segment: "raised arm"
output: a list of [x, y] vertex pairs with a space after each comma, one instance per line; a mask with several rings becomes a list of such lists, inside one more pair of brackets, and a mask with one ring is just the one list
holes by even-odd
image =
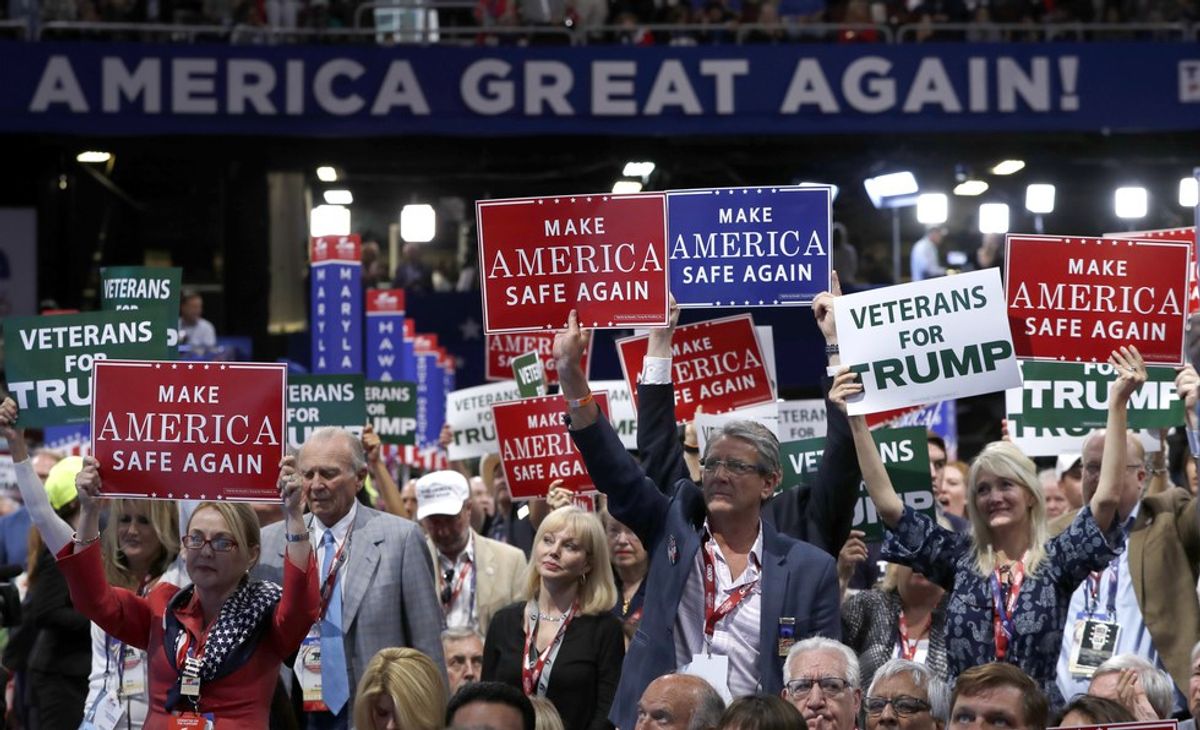
[[648, 344], [638, 385], [637, 432], [637, 446], [642, 467], [648, 477], [666, 494], [670, 494], [677, 480], [690, 477], [685, 454], [677, 437], [673, 386], [671, 380], [672, 341], [680, 310], [672, 297], [670, 301], [670, 322], [667, 327], [650, 329], [648, 337]]
[[[863, 416], [849, 417], [850, 427], [860, 469], [870, 497], [880, 517], [889, 528], [894, 528], [899, 523], [905, 506], [894, 489]], [[862, 392], [863, 387], [856, 374], [844, 368], [836, 376], [828, 398], [839, 410], [846, 411], [846, 398]]]
[[386, 510], [390, 513], [398, 516], [404, 514], [399, 489], [382, 457], [381, 439], [374, 431], [373, 425], [369, 422], [365, 425], [362, 437], [362, 441], [367, 458], [370, 474], [377, 488]]
[[32, 523], [38, 528], [44, 542], [54, 555], [70, 542], [73, 531], [70, 525], [53, 511], [42, 483], [34, 471], [29, 456], [23, 430], [16, 426], [19, 414], [16, 402], [11, 398], [6, 398], [0, 405], [0, 436], [9, 442], [19, 489], [24, 503], [29, 511]]
[[559, 374], [561, 391], [566, 400], [570, 419], [569, 431], [596, 488], [608, 496], [608, 509], [617, 519], [630, 527], [649, 549], [663, 525], [668, 500], [645, 474], [635, 460], [623, 447], [608, 421], [602, 417], [591, 395], [580, 361], [587, 344], [587, 336], [580, 329], [576, 312], [572, 309], [567, 327], [556, 335], [553, 352]]
[[1110, 389], [1106, 429], [1098, 487], [1090, 502], [1093, 517], [1102, 530], [1106, 530], [1111, 526], [1116, 515], [1126, 466], [1127, 444], [1127, 422], [1128, 400], [1147, 380], [1147, 372], [1142, 358], [1136, 347], [1123, 347], [1110, 354], [1109, 363], [1114, 367], [1115, 376]]
[[[845, 413], [831, 402], [828, 393], [826, 397], [827, 419], [827, 431], [824, 451], [805, 515], [808, 522], [808, 541], [825, 550], [836, 559], [850, 533], [861, 475], [856, 457], [852, 433]], [[825, 340], [829, 365], [837, 367], [840, 363], [833, 299], [841, 295], [840, 285], [836, 272], [831, 275], [831, 291], [818, 294], [813, 303], [814, 318]]]

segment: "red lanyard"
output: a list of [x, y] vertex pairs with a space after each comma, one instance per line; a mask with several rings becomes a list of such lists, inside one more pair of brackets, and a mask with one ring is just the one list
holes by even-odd
[[320, 592], [320, 617], [324, 618], [328, 606], [333, 592], [341, 565], [346, 559], [345, 552], [349, 546], [353, 528], [352, 522], [345, 538], [333, 557], [329, 572], [322, 584]]
[[451, 591], [448, 602], [443, 607], [447, 613], [454, 604], [461, 592], [465, 584], [467, 577], [473, 569], [473, 565], [469, 558], [459, 566], [451, 583]]
[[[522, 681], [524, 693], [528, 696], [535, 696], [546, 662], [550, 655], [562, 641], [568, 626], [572, 620], [578, 607], [577, 600], [565, 616], [555, 636], [546, 649], [536, 655], [536, 659], [531, 660], [531, 649], [541, 619], [527, 623], [524, 652], [522, 658]], [[539, 614], [541, 608], [536, 608]]]
[[[912, 661], [914, 661], [919, 645], [922, 636], [925, 635], [925, 631], [918, 632], [916, 638], [911, 643], [909, 640], [907, 625], [907, 620], [902, 610], [899, 617], [900, 653], [900, 658]], [[926, 629], [927, 629], [932, 620], [932, 616], [927, 618]]]
[[1008, 646], [1015, 633], [1015, 627], [1013, 616], [1024, 575], [1023, 558], [1012, 565], [1011, 569], [1008, 594], [1006, 599], [1002, 596], [1001, 583], [1002, 569], [997, 569], [991, 577], [991, 584], [994, 608], [994, 637], [997, 660], [1004, 660], [1008, 652]]
[[745, 584], [734, 590], [718, 608], [716, 604], [716, 596], [717, 592], [713, 551], [710, 545], [711, 536], [706, 532], [701, 551], [704, 568], [703, 572], [705, 605], [705, 625], [704, 630], [706, 638], [711, 642], [717, 623], [734, 611], [737, 606], [749, 595], [753, 592], [758, 583], [758, 579]]

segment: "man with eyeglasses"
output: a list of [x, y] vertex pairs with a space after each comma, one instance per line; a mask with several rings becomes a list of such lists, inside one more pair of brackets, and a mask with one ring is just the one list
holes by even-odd
[[435, 566], [440, 599], [448, 627], [477, 629], [484, 634], [495, 612], [518, 599], [524, 586], [525, 555], [517, 548], [479, 535], [471, 527], [473, 504], [468, 480], [457, 471], [443, 470], [424, 475], [417, 482], [417, 517], [428, 538], [429, 549]]
[[[1176, 708], [1186, 707], [1182, 690], [1188, 687], [1191, 673], [1191, 648], [1200, 637], [1200, 604], [1195, 600], [1180, 600], [1184, 596], [1193, 596], [1200, 572], [1200, 536], [1196, 499], [1185, 489], [1173, 486], [1158, 494], [1146, 494], [1147, 473], [1144, 446], [1134, 434], [1128, 433], [1123, 462], [1122, 486], [1118, 514], [1127, 537], [1126, 548], [1102, 573], [1091, 575], [1073, 592], [1057, 665], [1058, 686], [1065, 698], [1088, 691], [1089, 681], [1099, 666], [1115, 655], [1135, 654], [1166, 670], [1173, 680]], [[1085, 500], [1090, 500], [1097, 489], [1103, 453], [1104, 431], [1094, 431], [1084, 440], [1082, 457], [1082, 489]], [[1188, 367], [1175, 378], [1180, 401], [1194, 400], [1197, 381], [1195, 370]], [[1067, 527], [1077, 513], [1072, 510], [1050, 524], [1051, 535]], [[1184, 408], [1190, 421], [1196, 417], [1193, 410]]]
[[1049, 702], [1035, 681], [1014, 665], [1003, 662], [994, 662], [969, 668], [958, 676], [952, 695], [949, 730], [1045, 730], [1049, 712]]
[[813, 637], [795, 644], [789, 651], [784, 668], [785, 683], [781, 696], [796, 707], [805, 718], [809, 730], [853, 730], [856, 726], [862, 695], [859, 685], [860, 671], [857, 658], [852, 649], [837, 641], [822, 637]]
[[793, 642], [814, 635], [840, 636], [839, 593], [834, 559], [827, 553], [782, 534], [762, 518], [762, 503], [772, 495], [782, 476], [777, 439], [764, 426], [748, 421], [730, 421], [706, 444], [701, 487], [685, 477], [674, 484], [668, 497], [640, 468], [596, 406], [579, 360], [588, 342], [572, 310], [567, 328], [556, 335], [553, 351], [568, 412], [569, 431], [596, 487], [607, 495], [609, 512], [636, 533], [651, 556], [642, 622], [629, 647], [609, 719], [620, 728], [635, 727], [638, 700], [651, 680], [681, 668], [705, 678], [727, 697], [782, 690], [782, 659]]
[[[321, 616], [306, 638], [299, 655], [309, 660], [294, 663], [298, 687], [291, 693], [295, 703], [303, 702], [302, 727], [308, 730], [347, 729], [356, 685], [368, 661], [382, 648], [397, 646], [416, 648], [442, 667], [443, 659], [440, 635], [445, 622], [435, 590], [429, 555], [418, 527], [413, 522], [360, 505], [355, 498], [369, 470], [361, 439], [342, 428], [325, 427], [311, 433], [297, 455], [296, 466], [309, 505], [308, 532], [296, 534], [284, 533], [285, 522], [269, 526], [262, 530], [262, 556], [254, 571], [255, 578], [281, 582], [285, 542], [311, 540], [321, 577]], [[313, 656], [319, 656], [319, 667], [313, 667]]]
[[949, 688], [927, 665], [897, 657], [885, 663], [877, 670], [863, 702], [866, 719], [866, 730], [943, 730], [949, 713]]

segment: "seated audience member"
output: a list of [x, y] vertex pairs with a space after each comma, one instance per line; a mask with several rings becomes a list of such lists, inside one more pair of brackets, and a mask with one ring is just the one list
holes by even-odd
[[446, 629], [442, 634], [442, 642], [450, 693], [455, 693], [464, 685], [479, 681], [482, 674], [483, 652], [484, 643], [481, 635], [473, 629], [462, 628]]
[[725, 711], [718, 726], [718, 730], [797, 730], [802, 727], [803, 718], [797, 709], [776, 695], [751, 695], [735, 699]]
[[358, 683], [353, 709], [354, 727], [358, 730], [438, 730], [442, 729], [447, 701], [445, 688], [440, 671], [432, 660], [415, 649], [394, 647], [380, 650], [368, 663]]
[[1051, 727], [1070, 727], [1106, 725], [1136, 721], [1134, 715], [1124, 706], [1117, 701], [1087, 694], [1082, 694], [1074, 697], [1050, 722]]
[[[1108, 404], [1108, 430], [1103, 452], [1113, 458], [1099, 477], [1097, 489], [1066, 532], [1049, 537], [1043, 497], [1033, 463], [1009, 441], [990, 443], [973, 462], [969, 475], [967, 505], [973, 528], [971, 535], [949, 531], [907, 506], [896, 494], [862, 415], [849, 419], [868, 492], [887, 531], [882, 557], [910, 566], [947, 590], [948, 631], [955, 638], [946, 645], [950, 675], [992, 660], [1012, 662], [1034, 677], [1047, 695], [1061, 703], [1061, 694], [1056, 684], [1055, 665], [1073, 592], [1092, 572], [1103, 569], [1121, 553], [1125, 537], [1116, 518], [1123, 475], [1128, 399], [1146, 380], [1146, 369], [1137, 349], [1123, 347], [1109, 357], [1115, 371]], [[862, 392], [863, 385], [851, 371], [845, 369], [836, 377], [830, 400], [843, 409], [847, 398]], [[993, 631], [971, 630], [979, 626], [995, 626]]]
[[863, 699], [866, 718], [866, 730], [944, 730], [949, 716], [950, 690], [947, 684], [926, 665], [905, 659], [896, 658], [889, 661], [878, 669]]
[[544, 697], [535, 696], [530, 698], [534, 708], [536, 720], [536, 730], [566, 730], [562, 719], [554, 705]]
[[608, 420], [600, 416], [579, 361], [588, 341], [573, 310], [567, 329], [558, 334], [552, 347], [570, 420], [569, 431], [598, 489], [607, 495], [609, 513], [633, 529], [652, 557], [642, 623], [631, 645], [610, 719], [622, 729], [636, 724], [636, 703], [651, 680], [687, 664], [724, 674], [730, 695], [752, 694], [758, 690], [777, 693], [783, 689], [780, 643], [819, 634], [840, 636], [839, 593], [834, 560], [828, 553], [777, 532], [771, 522], [762, 519], [762, 505], [782, 480], [777, 438], [763, 425], [748, 421], [730, 421], [706, 443], [702, 488], [685, 477], [675, 482], [668, 498], [624, 448]]
[[837, 641], [822, 637], [814, 637], [796, 643], [789, 650], [784, 667], [784, 688], [780, 695], [795, 706], [807, 723], [808, 730], [850, 730], [855, 727], [861, 705], [860, 672], [858, 661], [852, 649]]
[[712, 686], [700, 677], [684, 674], [669, 674], [653, 680], [647, 687], [637, 705], [637, 724], [633, 730], [715, 730], [725, 709], [725, 702]]
[[417, 517], [427, 536], [427, 541], [436, 574], [438, 593], [448, 628], [476, 628], [484, 635], [495, 612], [517, 599], [521, 591], [526, 565], [525, 555], [515, 547], [478, 535], [471, 527], [472, 502], [468, 480], [458, 471], [444, 470], [423, 475], [417, 482]]
[[552, 512], [542, 521], [534, 541], [533, 556], [524, 593], [526, 601], [502, 608], [495, 616], [485, 639], [483, 679], [505, 682], [531, 696], [543, 696], [554, 703], [568, 728], [583, 730], [611, 728], [608, 717], [624, 657], [624, 643], [620, 622], [610, 611], [616, 599], [605, 534], [597, 516], [569, 506]]
[[1046, 730], [1049, 711], [1049, 701], [1037, 683], [1015, 665], [1002, 662], [993, 662], [968, 668], [958, 676], [951, 699], [950, 730], [972, 730], [1003, 727], [1009, 730]]
[[446, 712], [446, 724], [450, 730], [536, 730], [536, 712], [529, 698], [518, 689], [502, 682], [483, 681], [466, 685], [451, 697]]
[[846, 644], [858, 654], [863, 682], [869, 686], [877, 669], [893, 657], [912, 660], [929, 666], [939, 677], [948, 678], [945, 629], [944, 590], [907, 566], [889, 563], [879, 588], [861, 591], [848, 598], [843, 604], [842, 613], [843, 638]]
[[1138, 721], [1153, 721], [1171, 717], [1174, 701], [1174, 684], [1169, 676], [1142, 657], [1131, 654], [1119, 654], [1105, 661], [1096, 669], [1091, 679], [1087, 694], [1116, 701], [1126, 707]]

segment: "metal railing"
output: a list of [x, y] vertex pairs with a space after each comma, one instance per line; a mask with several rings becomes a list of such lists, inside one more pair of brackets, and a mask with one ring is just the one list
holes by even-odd
[[[0, 21], [0, 38], [54, 40], [107, 38], [178, 42], [216, 41], [236, 44], [329, 42], [344, 43], [471, 45], [501, 41], [526, 42], [532, 39], [564, 45], [609, 44], [634, 30], [654, 34], [664, 46], [719, 43], [816, 42], [837, 40], [845, 34], [875, 34], [880, 43], [916, 43], [926, 41], [1008, 42], [1153, 40], [1186, 42], [1200, 40], [1200, 24], [1176, 23], [1069, 23], [1047, 24], [999, 23], [912, 23], [896, 26], [860, 23], [795, 23], [706, 25], [702, 24], [670, 24], [606, 25], [583, 28], [552, 25], [438, 25], [436, 18], [439, 10], [463, 10], [477, 6], [473, 0], [412, 0], [396, 3], [371, 1], [356, 8], [353, 28], [276, 28], [253, 25], [48, 21], [32, 27], [23, 20]], [[375, 27], [380, 11], [408, 13], [407, 20], [416, 20], [411, 27]], [[366, 25], [367, 12], [376, 13]]]

